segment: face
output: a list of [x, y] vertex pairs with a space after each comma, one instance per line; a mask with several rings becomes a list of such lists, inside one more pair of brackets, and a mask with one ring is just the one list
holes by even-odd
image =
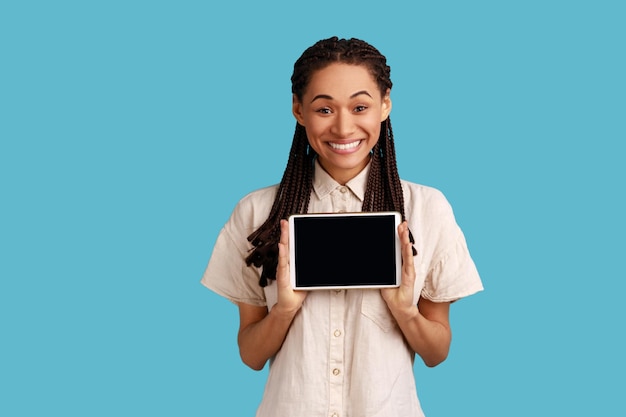
[[388, 91], [383, 95], [366, 66], [335, 63], [315, 72], [306, 89], [301, 102], [294, 95], [293, 102], [293, 113], [299, 123], [305, 127], [310, 146], [317, 152], [320, 164], [337, 182], [344, 184], [358, 174], [369, 162], [370, 152], [377, 142], [380, 134], [381, 122], [387, 118], [391, 110], [391, 102]]

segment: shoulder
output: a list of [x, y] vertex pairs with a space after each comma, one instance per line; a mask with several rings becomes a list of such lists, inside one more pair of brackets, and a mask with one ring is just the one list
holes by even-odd
[[278, 184], [255, 190], [249, 193], [239, 200], [234, 209], [228, 223], [234, 225], [247, 231], [257, 228], [266, 220], [268, 216], [275, 199], [276, 193], [278, 189]]
[[[460, 230], [456, 222], [455, 216], [451, 206], [444, 194], [439, 189], [406, 181], [402, 181], [405, 211], [406, 217], [415, 239], [419, 241], [417, 245], [428, 244], [434, 252], [441, 250], [440, 246], [448, 247], [459, 235]], [[416, 247], [416, 249], [424, 251], [425, 247]]]
[[274, 201], [278, 187], [278, 183], [270, 186], [264, 187], [253, 191], [247, 194], [242, 198], [241, 198], [237, 204], [237, 208], [257, 208], [264, 205], [272, 205]]
[[443, 192], [433, 187], [415, 183], [405, 180], [401, 180], [405, 205], [407, 212], [407, 217], [411, 217], [411, 214], [420, 214], [414, 212], [420, 212], [423, 214], [430, 214], [434, 215], [446, 212], [451, 212], [451, 207]]

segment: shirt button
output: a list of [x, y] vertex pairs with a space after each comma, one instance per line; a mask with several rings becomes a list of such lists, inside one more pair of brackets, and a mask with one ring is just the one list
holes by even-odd
[[348, 191], [347, 187], [343, 186], [341, 187], [340, 187], [339, 191], [342, 193], [346, 193]]
[[342, 332], [338, 329], [334, 331], [334, 336], [337, 337], [341, 336], [342, 333], [340, 333]]
[[336, 368], [334, 370], [333, 368], [332, 374], [336, 376], [340, 374], [340, 370]]

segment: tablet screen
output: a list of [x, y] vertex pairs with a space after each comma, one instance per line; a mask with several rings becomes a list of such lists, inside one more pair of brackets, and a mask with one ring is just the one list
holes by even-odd
[[290, 219], [290, 263], [292, 286], [296, 289], [395, 287], [399, 285], [401, 257], [397, 230], [400, 220], [400, 214], [395, 212], [374, 213], [322, 214], [293, 215]]

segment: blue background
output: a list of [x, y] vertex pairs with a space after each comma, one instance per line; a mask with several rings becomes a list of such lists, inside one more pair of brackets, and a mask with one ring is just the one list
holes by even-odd
[[238, 199], [253, 189], [280, 181], [294, 129], [289, 80], [294, 60], [313, 42], [332, 35], [363, 38], [378, 47], [389, 59], [394, 83], [392, 116], [401, 177], [441, 189], [452, 203], [487, 290], [452, 307], [454, 340], [449, 360], [432, 370], [415, 363], [419, 393], [427, 416], [556, 416], [616, 415], [622, 407], [625, 367], [623, 334], [624, 250], [624, 152], [626, 104], [625, 9], [622, 1], [473, 1], [302, 2], [112, 1], [1, 2], [0, 11], [0, 416], [206, 416], [217, 415], [252, 416], [261, 397], [267, 370], [256, 373], [241, 364], [236, 347], [237, 308], [198, 284], [218, 233]]

